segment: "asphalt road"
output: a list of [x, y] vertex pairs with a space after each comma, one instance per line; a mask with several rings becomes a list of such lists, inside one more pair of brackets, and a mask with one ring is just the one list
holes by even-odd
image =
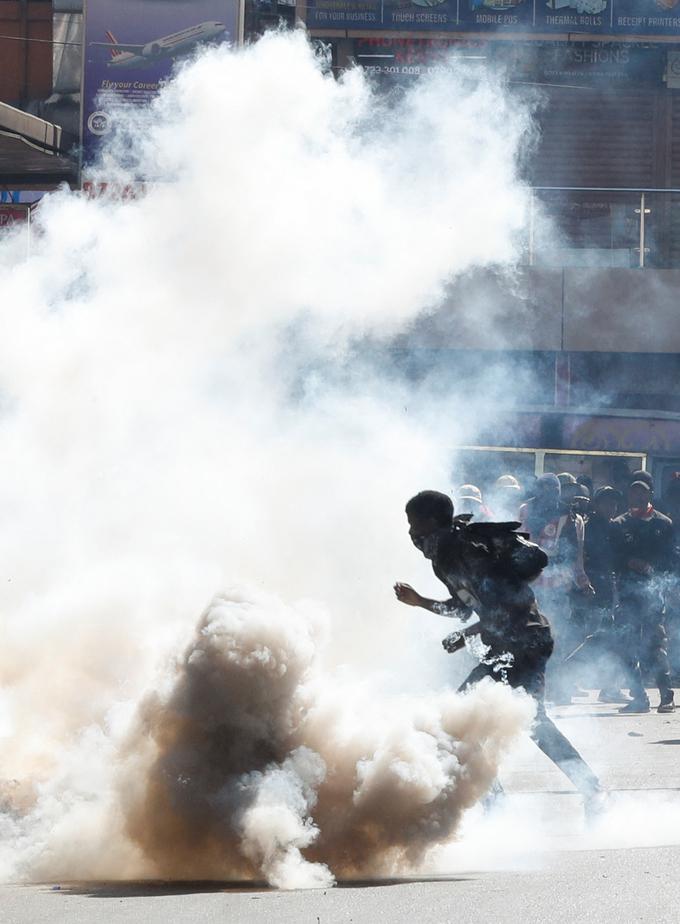
[[619, 716], [614, 708], [586, 703], [554, 710], [552, 714], [601, 775], [611, 794], [608, 811], [592, 825], [585, 824], [581, 802], [561, 775], [528, 740], [502, 774], [508, 796], [496, 811], [486, 815], [476, 809], [468, 818], [460, 842], [434, 856], [426, 874], [416, 879], [340, 885], [328, 890], [283, 892], [225, 884], [99, 883], [55, 883], [0, 886], [0, 923], [5, 924], [67, 924], [220, 922], [296, 924], [370, 924], [377, 922], [431, 924], [582, 922], [627, 924], [631, 922], [680, 923], [680, 712], [676, 715]]

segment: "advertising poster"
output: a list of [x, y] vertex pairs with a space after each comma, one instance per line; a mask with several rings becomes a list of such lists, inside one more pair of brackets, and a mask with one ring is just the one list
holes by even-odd
[[418, 30], [443, 31], [457, 28], [458, 20], [458, 4], [464, 0], [308, 0], [306, 14], [306, 26], [312, 29], [335, 28], [360, 30], [366, 28], [414, 31]]
[[306, 20], [308, 28], [315, 29], [359, 29], [382, 28], [382, 21], [383, 3], [378, 0], [360, 0], [356, 3], [349, 0], [307, 0]]
[[305, 19], [307, 27], [319, 31], [326, 29], [367, 30], [478, 33], [509, 32], [540, 36], [552, 34], [617, 35], [680, 36], [680, 0], [305, 0]]
[[169, 77], [176, 62], [193, 54], [200, 45], [224, 42], [238, 43], [240, 0], [87, 0], [84, 37], [83, 116], [83, 157], [85, 162], [92, 161], [99, 143], [111, 130], [110, 106], [121, 101], [134, 104], [147, 104], [158, 92], [161, 82]]
[[460, 18], [460, 28], [476, 32], [515, 31], [531, 30], [533, 26], [534, 10], [534, 0], [460, 0], [459, 14]]
[[458, 0], [384, 0], [383, 7], [383, 27], [389, 29], [440, 30], [444, 31], [456, 27], [458, 19]]
[[648, 34], [661, 36], [670, 35], [680, 35], [680, 0], [614, 0], [613, 32], [621, 34]]
[[537, 32], [554, 32], [563, 33], [580, 32], [590, 34], [606, 33], [611, 32], [612, 4], [616, 0], [535, 0], [536, 8], [535, 26]]

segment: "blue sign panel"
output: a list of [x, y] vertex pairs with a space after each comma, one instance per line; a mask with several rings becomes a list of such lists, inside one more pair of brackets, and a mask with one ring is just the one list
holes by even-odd
[[350, 28], [354, 29], [371, 28], [390, 30], [448, 30], [457, 27], [459, 0], [309, 0], [307, 7], [307, 25], [311, 28]]
[[506, 31], [531, 35], [559, 34], [680, 36], [680, 0], [306, 0], [306, 26], [313, 30], [331, 29], [364, 30], [492, 33]]
[[535, 0], [535, 31], [539, 33], [548, 32], [598, 34], [611, 32], [612, 3], [616, 0]]
[[534, 16], [534, 0], [460, 0], [459, 7], [459, 28], [476, 32], [497, 31], [515, 31], [532, 28]]
[[615, 0], [613, 23], [613, 31], [622, 34], [680, 35], [680, 0]]

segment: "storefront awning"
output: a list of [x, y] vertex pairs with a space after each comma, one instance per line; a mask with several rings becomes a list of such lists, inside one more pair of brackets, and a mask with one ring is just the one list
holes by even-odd
[[69, 152], [73, 139], [68, 138], [60, 127], [0, 102], [0, 185], [18, 188], [25, 186], [49, 188], [64, 182], [75, 183], [77, 179], [77, 164]]

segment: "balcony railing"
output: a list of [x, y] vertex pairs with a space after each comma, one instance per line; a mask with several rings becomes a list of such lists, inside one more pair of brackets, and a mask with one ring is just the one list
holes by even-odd
[[644, 189], [605, 187], [534, 187], [530, 199], [526, 258], [529, 265], [540, 267], [645, 268], [680, 268], [680, 189]]

